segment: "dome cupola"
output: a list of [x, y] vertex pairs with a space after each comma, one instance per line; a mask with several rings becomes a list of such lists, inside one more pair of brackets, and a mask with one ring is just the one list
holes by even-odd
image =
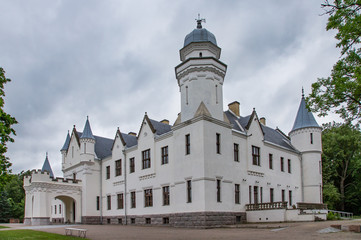
[[200, 19], [199, 16], [197, 20], [196, 18], [197, 24], [197, 28], [195, 29], [185, 37], [184, 43], [184, 47], [185, 47], [191, 43], [194, 42], [210, 42], [217, 46], [216, 38], [215, 38], [214, 34], [213, 34], [206, 29], [204, 28], [202, 28], [202, 21], [205, 22], [205, 19]]

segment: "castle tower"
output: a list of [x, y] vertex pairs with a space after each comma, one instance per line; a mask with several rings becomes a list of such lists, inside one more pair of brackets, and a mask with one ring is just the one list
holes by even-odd
[[48, 153], [46, 153], [46, 157], [41, 171], [43, 172], [46, 171], [49, 173], [50, 177], [54, 177], [54, 175], [48, 159]]
[[65, 159], [68, 149], [70, 142], [70, 137], [69, 130], [64, 144], [60, 151], [62, 155], [62, 161], [63, 165], [65, 163]]
[[289, 135], [291, 139], [291, 143], [301, 152], [301, 164], [302, 168], [301, 173], [303, 188], [303, 202], [310, 203], [322, 203], [322, 171], [321, 164], [322, 142], [321, 137], [322, 129], [317, 123], [312, 113], [307, 110], [303, 92], [302, 89], [302, 98], [293, 127]]
[[187, 121], [195, 116], [198, 109], [208, 110], [210, 116], [219, 120], [223, 121], [223, 83], [227, 68], [225, 64], [219, 60], [221, 52], [221, 50], [217, 45], [215, 36], [210, 32], [204, 28], [202, 28], [202, 22], [204, 19], [197, 19], [197, 28], [195, 29], [185, 37], [184, 46], [180, 51], [180, 59], [182, 63], [175, 67], [175, 71], [181, 95], [181, 122]]
[[93, 136], [89, 121], [88, 116], [87, 118], [83, 132], [80, 138], [80, 149], [81, 161], [90, 161], [94, 160], [95, 154], [95, 137]]

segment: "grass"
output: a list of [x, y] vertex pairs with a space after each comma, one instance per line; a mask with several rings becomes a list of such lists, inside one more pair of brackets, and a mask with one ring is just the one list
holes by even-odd
[[18, 240], [22, 239], [31, 240], [31, 239], [38, 240], [46, 239], [46, 240], [50, 239], [54, 240], [58, 240], [84, 239], [78, 237], [61, 235], [52, 233], [43, 232], [31, 230], [8, 230], [4, 231], [0, 231], [0, 239], [3, 240]]
[[0, 224], [0, 229], [3, 228], [8, 228], [10, 227], [2, 226]]

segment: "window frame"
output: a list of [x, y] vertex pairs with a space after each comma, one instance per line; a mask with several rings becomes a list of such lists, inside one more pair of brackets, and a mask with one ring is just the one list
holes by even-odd
[[153, 194], [152, 189], [145, 189], [144, 192], [144, 207], [153, 207]]
[[129, 158], [129, 173], [134, 173], [135, 171], [135, 158], [133, 157], [131, 158]]
[[117, 209], [123, 209], [124, 207], [124, 194], [122, 193], [118, 193], [117, 196]]
[[221, 135], [220, 133], [216, 133], [216, 152], [217, 154], [221, 154]]
[[110, 165], [109, 165], [107, 166], [106, 167], [106, 179], [110, 179]]
[[192, 201], [192, 182], [191, 180], [187, 180], [186, 190], [187, 192], [187, 203], [191, 203]]
[[136, 192], [134, 191], [132, 191], [130, 195], [131, 199], [131, 208], [136, 208]]
[[235, 162], [239, 162], [239, 144], [235, 143], [234, 144], [234, 160]]
[[142, 152], [142, 169], [146, 169], [151, 168], [151, 162], [150, 149], [150, 148], [143, 151]]
[[280, 157], [280, 163], [281, 171], [284, 172], [284, 157]]
[[217, 197], [217, 202], [221, 202], [221, 181], [222, 180], [218, 179], [216, 181], [216, 187], [217, 193], [216, 191]]
[[261, 157], [260, 151], [260, 147], [259, 147], [252, 145], [252, 161], [253, 165], [260, 166], [260, 159], [261, 161], [260, 157]]
[[235, 184], [235, 204], [240, 204], [240, 184]]
[[107, 195], [107, 210], [111, 210], [111, 195]]
[[190, 153], [190, 144], [191, 146], [190, 139], [190, 134], [186, 134], [185, 137], [185, 155], [189, 155]]
[[270, 153], [269, 156], [269, 169], [272, 169], [273, 171], [273, 154]]
[[162, 187], [163, 199], [163, 206], [167, 206], [170, 205], [170, 190], [169, 186], [164, 186]]
[[115, 174], [116, 178], [117, 176], [121, 176], [122, 174], [122, 161], [123, 160], [119, 159], [115, 161]]
[[288, 173], [291, 173], [291, 159], [288, 159]]
[[169, 159], [168, 146], [165, 146], [161, 148], [161, 163], [162, 165], [167, 164], [169, 163]]

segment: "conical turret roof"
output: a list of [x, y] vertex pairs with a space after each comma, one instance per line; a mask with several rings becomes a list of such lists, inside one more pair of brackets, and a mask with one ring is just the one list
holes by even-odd
[[292, 129], [291, 132], [295, 130], [310, 127], [320, 127], [316, 121], [312, 113], [307, 110], [305, 100], [303, 93], [301, 101], [296, 118]]
[[81, 137], [79, 138], [84, 139], [91, 139], [95, 140], [95, 137], [93, 136], [89, 121], [88, 116], [86, 122], [86, 123]]
[[60, 151], [66, 151], [68, 148], [70, 143], [70, 139], [69, 130], [68, 132], [65, 143], [64, 144]]
[[50, 176], [50, 177], [54, 177], [53, 172], [48, 159], [48, 154], [46, 154], [46, 158], [43, 165], [42, 170], [42, 171], [46, 171], [49, 172]]

